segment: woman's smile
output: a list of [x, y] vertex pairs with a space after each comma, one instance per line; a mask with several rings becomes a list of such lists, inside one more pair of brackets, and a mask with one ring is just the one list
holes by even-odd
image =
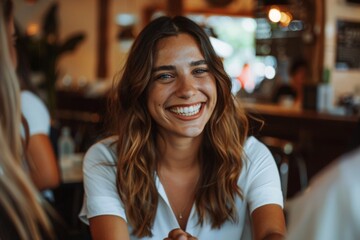
[[196, 103], [198, 104], [188, 105], [183, 105], [173, 106], [169, 108], [168, 109], [168, 110], [181, 118], [184, 117], [187, 119], [195, 116], [196, 118], [201, 112], [202, 103]]

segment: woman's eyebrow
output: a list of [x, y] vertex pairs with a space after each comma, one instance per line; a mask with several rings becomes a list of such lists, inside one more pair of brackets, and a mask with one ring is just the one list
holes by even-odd
[[[154, 72], [164, 70], [176, 70], [176, 67], [172, 65], [161, 65], [163, 66], [154, 67], [152, 70], [152, 72]], [[190, 62], [189, 66], [196, 66], [200, 65], [207, 64], [206, 60], [197, 60], [199, 61], [194, 61]]]
[[190, 62], [190, 66], [196, 66], [205, 64], [206, 65], [207, 64], [206, 60], [197, 60], [199, 61], [194, 61]]
[[152, 69], [152, 73], [153, 72], [164, 70], [175, 70], [176, 68], [175, 66], [171, 65], [162, 65], [164, 66], [159, 66]]

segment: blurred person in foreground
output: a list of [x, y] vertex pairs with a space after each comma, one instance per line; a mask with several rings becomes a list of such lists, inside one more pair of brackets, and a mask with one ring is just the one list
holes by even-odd
[[6, 14], [7, 0], [0, 0], [0, 5], [1, 9], [0, 14], [0, 115], [0, 213], [0, 240], [14, 240], [19, 239], [23, 240], [54, 239], [51, 225], [45, 212], [42, 207], [42, 199], [34, 186], [22, 168], [22, 144], [20, 134], [21, 118], [19, 88], [12, 57], [12, 54], [9, 45], [12, 41], [12, 37], [8, 22], [11, 21]]
[[336, 240], [340, 239], [349, 240], [356, 240], [360, 239], [360, 147], [360, 120], [349, 145], [348, 153], [344, 154], [314, 177], [307, 190], [289, 202], [287, 207], [289, 218], [289, 225], [288, 240], [314, 239], [325, 240]]
[[[28, 171], [31, 178], [37, 188], [50, 198], [52, 198], [52, 192], [43, 190], [54, 189], [60, 184], [60, 174], [55, 154], [50, 140], [48, 135], [50, 130], [50, 116], [46, 107], [40, 98], [30, 91], [22, 88], [20, 93], [21, 105], [21, 113], [24, 118], [23, 121], [21, 134], [23, 139], [27, 138], [26, 160], [24, 164]], [[3, 0], [3, 13], [6, 19], [6, 25], [9, 36], [11, 36], [9, 40], [9, 46], [10, 56], [14, 66], [17, 67], [18, 60], [15, 43], [16, 37], [13, 15], [13, 4], [12, 0]], [[21, 79], [19, 80], [20, 86], [23, 85]]]
[[314, 239], [317, 240], [337, 240], [341, 239], [348, 240], [356, 240], [360, 239], [360, 147], [358, 149], [344, 155], [330, 165], [317, 175], [310, 184], [307, 190], [302, 193], [301, 195], [290, 201], [287, 208], [289, 216], [288, 235], [287, 239], [292, 240]]
[[282, 208], [283, 200], [278, 171], [274, 160], [269, 150], [255, 138], [248, 136], [248, 123], [246, 114], [239, 101], [231, 94], [231, 80], [225, 71], [221, 59], [215, 52], [208, 37], [202, 28], [188, 18], [179, 16], [174, 18], [162, 17], [154, 20], [143, 29], [132, 46], [121, 79], [113, 89], [114, 94], [111, 102], [112, 136], [97, 143], [89, 149], [85, 156], [83, 168], [84, 175], [85, 197], [83, 209], [80, 215], [81, 219], [89, 225], [94, 240], [161, 239], [171, 240], [178, 239], [199, 239], [203, 240], [236, 239], [282, 239], [285, 233], [285, 222]]

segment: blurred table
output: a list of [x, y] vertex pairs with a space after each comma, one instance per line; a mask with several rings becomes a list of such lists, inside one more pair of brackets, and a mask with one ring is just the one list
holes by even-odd
[[68, 157], [60, 159], [61, 180], [63, 184], [78, 183], [82, 183], [83, 179], [82, 166], [84, 154], [82, 153], [77, 153]]
[[307, 119], [313, 121], [324, 121], [350, 123], [355, 123], [359, 120], [359, 116], [353, 115], [345, 115], [333, 114], [325, 112], [319, 112], [312, 110], [307, 110], [291, 107], [281, 106], [274, 104], [257, 103], [251, 102], [244, 102], [244, 107], [249, 113], [265, 115], [270, 115], [279, 117], [294, 118], [305, 120]]

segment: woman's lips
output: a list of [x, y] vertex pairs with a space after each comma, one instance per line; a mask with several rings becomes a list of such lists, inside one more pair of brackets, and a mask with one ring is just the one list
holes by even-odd
[[195, 103], [197, 104], [187, 105], [180, 105], [169, 107], [168, 110], [179, 118], [182, 119], [187, 120], [191, 120], [198, 117], [201, 113], [205, 104], [206, 103]]

